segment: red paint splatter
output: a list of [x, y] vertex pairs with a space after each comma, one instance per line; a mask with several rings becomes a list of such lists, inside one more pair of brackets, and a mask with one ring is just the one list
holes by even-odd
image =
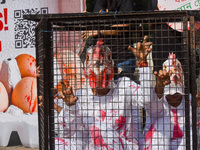
[[103, 110], [99, 110], [101, 113], [102, 121], [104, 121], [106, 116], [106, 112]]
[[172, 109], [172, 111], [174, 118], [174, 125], [173, 134], [173, 138], [170, 140], [173, 140], [177, 138], [182, 138], [184, 134], [183, 133], [181, 129], [180, 128], [179, 123], [178, 125], [178, 120], [177, 109]]
[[81, 127], [85, 127], [85, 124], [81, 124]]
[[95, 146], [99, 147], [104, 148], [104, 147], [110, 150], [114, 150], [108, 146], [104, 141], [104, 139], [103, 139], [99, 128], [94, 125], [92, 125], [90, 129], [91, 135], [92, 138]]
[[126, 135], [126, 129], [124, 127], [124, 131], [120, 132], [120, 136], [123, 137], [127, 136]]
[[123, 149], [124, 150], [124, 145], [122, 140], [119, 136], [119, 139]]
[[29, 112], [32, 113], [31, 109], [33, 98], [33, 90], [34, 86], [33, 88], [34, 81], [32, 81], [31, 86], [31, 94], [29, 104]]
[[60, 126], [66, 127], [65, 122], [66, 121], [63, 122], [62, 120]]
[[155, 122], [154, 122], [149, 129], [149, 130], [146, 135], [145, 138], [145, 142], [149, 141], [149, 146], [143, 149], [146, 150], [147, 150], [151, 148], [153, 136], [156, 131], [155, 127], [154, 129]]
[[117, 142], [113, 140], [114, 143], [118, 143]]
[[63, 62], [64, 74], [67, 74], [67, 67], [65, 63]]
[[32, 108], [32, 112], [36, 112], [35, 111], [37, 104], [37, 98], [35, 98], [33, 107]]
[[115, 125], [116, 123], [118, 127], [117, 130], [119, 130], [125, 125], [126, 121], [125, 116], [124, 118], [121, 114], [118, 120], [117, 118], [115, 121]]
[[200, 119], [197, 123], [197, 126], [200, 127]]
[[61, 138], [55, 138], [55, 140], [59, 141], [66, 146], [68, 146], [68, 142]]
[[27, 102], [30, 102], [30, 98], [31, 100], [30, 96], [27, 96]]

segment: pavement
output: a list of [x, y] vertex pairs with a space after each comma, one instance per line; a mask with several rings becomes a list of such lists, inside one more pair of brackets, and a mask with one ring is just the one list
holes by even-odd
[[21, 145], [17, 146], [12, 146], [4, 147], [0, 147], [0, 150], [39, 150], [39, 148], [28, 148]]
[[39, 150], [39, 148], [30, 148], [23, 146], [20, 140], [18, 133], [15, 131], [14, 130], [11, 134], [10, 139], [8, 143], [8, 146], [6, 147], [1, 147], [0, 145], [0, 150]]

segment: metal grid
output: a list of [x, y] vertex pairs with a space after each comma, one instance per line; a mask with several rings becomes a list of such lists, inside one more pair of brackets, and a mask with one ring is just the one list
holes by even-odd
[[[196, 102], [196, 92], [199, 91], [199, 80], [198, 76], [199, 66], [198, 56], [199, 48], [199, 29], [195, 29], [195, 21], [198, 21], [198, 12], [162, 12], [144, 13], [94, 14], [62, 14], [46, 15], [26, 16], [25, 18], [37, 21], [43, 18], [37, 27], [36, 33], [37, 49], [37, 64], [40, 67], [43, 77], [38, 80], [38, 95], [43, 95], [43, 104], [39, 110], [40, 136], [40, 149], [140, 149], [198, 149], [198, 141], [197, 137], [199, 131], [196, 127], [199, 118], [198, 109]], [[182, 73], [184, 86], [174, 88], [173, 94], [181, 91], [182, 99], [180, 104], [176, 107], [167, 100], [164, 89], [163, 99], [159, 100], [154, 89], [156, 85], [156, 76], [153, 75], [153, 71], [157, 71], [163, 69], [162, 65], [168, 58], [169, 53], [173, 52], [179, 60], [183, 70]], [[147, 57], [148, 67], [141, 67], [137, 66], [138, 63], [132, 52], [128, 50], [128, 46], [135, 47], [137, 42], [142, 43], [145, 35], [148, 35], [148, 41], [153, 42], [152, 51]], [[97, 44], [102, 37], [103, 43], [100, 49], [104, 64], [113, 71], [106, 73], [106, 68], [104, 73], [105, 77], [98, 78], [92, 75], [88, 64], [95, 62]], [[78, 96], [78, 100], [75, 105], [71, 106], [61, 98], [65, 89], [75, 94], [70, 97]], [[107, 87], [109, 81], [109, 90], [99, 91], [94, 88], [98, 86]], [[86, 33], [91, 35], [86, 41], [81, 38]], [[188, 31], [188, 20], [190, 23], [190, 31]], [[167, 25], [174, 22], [173, 27]], [[68, 89], [68, 85], [72, 86], [72, 90]], [[110, 81], [107, 79], [113, 77]], [[66, 98], [70, 95], [64, 95]], [[180, 32], [175, 30], [183, 30]], [[112, 66], [112, 59], [114, 63]], [[94, 64], [92, 70], [94, 71]], [[168, 88], [170, 91], [172, 87]]]
[[[43, 70], [44, 66], [44, 49], [44, 45], [43, 41], [44, 35], [42, 31], [43, 31], [44, 26], [43, 21], [40, 21], [38, 24], [38, 28], [36, 28], [36, 35], [37, 41], [36, 39], [36, 44], [38, 48], [38, 50], [36, 52], [37, 60], [36, 58], [37, 63], [40, 67], [41, 71], [41, 76], [37, 81], [37, 85], [40, 85], [37, 87], [37, 91], [39, 95], [44, 95], [44, 89], [45, 87], [43, 86], [44, 84]], [[40, 141], [39, 146], [40, 144], [40, 149], [44, 149], [45, 148], [45, 144], [47, 144], [45, 140], [46, 136], [47, 135], [45, 135], [47, 131], [45, 131], [44, 126], [45, 128], [45, 124], [47, 121], [45, 116], [45, 112], [44, 105], [40, 107], [39, 107], [38, 111], [39, 119], [39, 121], [38, 119], [40, 125], [39, 132], [39, 136]]]

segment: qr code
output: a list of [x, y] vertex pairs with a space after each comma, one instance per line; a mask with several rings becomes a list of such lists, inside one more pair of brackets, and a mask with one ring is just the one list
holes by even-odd
[[28, 9], [20, 10], [15, 10], [14, 13], [14, 23], [15, 41], [15, 47], [16, 49], [27, 48], [34, 48], [35, 46], [35, 28], [37, 24], [36, 22], [23, 19], [23, 15], [27, 15], [32, 14], [30, 15], [39, 14], [48, 14], [48, 8], [46, 7], [44, 7], [39, 9], [37, 8]]

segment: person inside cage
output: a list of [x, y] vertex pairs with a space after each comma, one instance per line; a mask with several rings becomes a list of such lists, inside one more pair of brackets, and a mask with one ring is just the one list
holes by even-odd
[[[164, 62], [165, 58], [172, 49], [175, 54], [176, 54], [176, 58], [178, 58], [182, 65], [184, 71], [186, 71], [186, 64], [183, 63], [185, 63], [187, 51], [183, 51], [184, 40], [183, 31], [181, 31], [183, 27], [183, 25], [179, 27], [178, 24], [180, 23], [176, 22], [174, 24], [174, 28], [171, 23], [163, 22], [150, 23], [150, 28], [152, 31], [153, 36], [152, 37], [153, 47], [154, 51], [152, 53], [154, 68], [155, 72], [161, 69], [163, 67], [159, 64]], [[167, 8], [163, 8], [161, 9], [160, 3], [166, 3], [167, 0], [164, 1], [160, 0], [149, 0], [148, 3], [148, 10], [157, 11], [171, 10], [175, 10], [174, 6], [173, 4], [176, 3], [180, 5], [184, 4], [186, 2], [182, 1], [173, 1], [171, 5], [166, 6], [168, 7]], [[196, 48], [196, 65], [198, 69], [196, 69], [196, 73], [198, 77], [199, 74], [200, 62], [200, 55], [198, 48]], [[196, 22], [194, 27], [197, 36], [199, 33], [199, 27], [200, 25], [196, 25]], [[190, 4], [191, 3], [195, 3], [195, 0], [191, 0]], [[199, 7], [198, 10], [200, 9], [200, 5], [196, 5], [196, 7]], [[189, 30], [188, 28], [188, 33], [185, 33], [189, 35], [190, 35]], [[170, 1], [171, 0], [168, 0], [168, 1], [170, 5]], [[198, 39], [196, 42], [198, 43]], [[183, 19], [182, 22], [184, 22]]]
[[[163, 80], [157, 81], [157, 85], [162, 84], [159, 86], [165, 88], [159, 88], [160, 92], [164, 94], [159, 95], [160, 100], [158, 100], [157, 104], [153, 106], [148, 108], [146, 106], [146, 112], [154, 110], [154, 113], [150, 113], [155, 115], [147, 117], [146, 125], [144, 131], [145, 136], [144, 143], [142, 147], [143, 150], [156, 150], [160, 149], [165, 150], [181, 150], [186, 149], [186, 130], [185, 123], [186, 125], [185, 116], [185, 97], [187, 96], [184, 90], [185, 89], [184, 80], [184, 75], [183, 71], [182, 66], [179, 60], [175, 58], [175, 54], [171, 53], [168, 58], [163, 64], [163, 71], [170, 72], [170, 84], [163, 86], [161, 86], [163, 84]], [[199, 110], [200, 90], [196, 96], [197, 102], [197, 113], [199, 113], [200, 108]], [[190, 113], [190, 126], [192, 132], [192, 117]], [[199, 129], [199, 123], [200, 119], [198, 117], [197, 126]], [[158, 78], [159, 75], [156, 71], [155, 74]], [[189, 97], [190, 101], [191, 106], [191, 94]], [[192, 108], [190, 107], [190, 112]], [[192, 144], [192, 139], [191, 143]]]
[[[113, 25], [111, 22], [107, 23], [111, 25], [105, 27], [105, 28], [97, 30], [95, 27], [92, 29], [87, 30], [82, 33], [83, 34], [82, 38], [86, 40], [87, 40], [87, 42], [86, 47], [92, 43], [92, 45], [96, 45], [95, 44], [100, 37], [104, 37], [104, 43], [111, 49], [112, 53], [112, 57], [115, 63], [114, 62], [115, 68], [115, 73], [119, 72], [117, 73], [119, 74], [115, 74], [114, 78], [116, 79], [121, 77], [124, 76], [131, 78], [131, 79], [136, 81], [138, 77], [133, 75], [133, 74], [135, 70], [136, 63], [136, 59], [134, 55], [128, 50], [128, 46], [132, 43], [136, 42], [136, 40], [133, 42], [133, 37], [139, 37], [139, 34], [136, 35], [132, 32], [130, 31], [134, 30], [133, 23], [131, 26], [130, 22], [125, 22], [124, 20], [120, 19], [115, 19], [117, 20], [113, 20]], [[129, 12], [134, 11], [134, 5], [133, 0], [90, 0], [90, 2], [86, 2], [86, 3], [91, 6], [87, 8], [89, 12], [98, 13], [96, 12], [102, 13], [115, 12], [115, 14], [118, 12]], [[87, 48], [85, 48], [81, 55], [82, 60], [86, 59], [85, 58]], [[141, 40], [144, 37], [140, 36]]]
[[74, 93], [72, 87], [70, 86], [63, 90], [63, 98], [64, 105], [63, 109], [58, 106], [59, 114], [57, 118], [59, 124], [58, 135], [55, 139], [55, 149], [116, 149], [136, 150], [139, 149], [140, 144], [140, 140], [143, 136], [141, 127], [140, 116], [138, 111], [138, 107], [145, 107], [153, 103], [157, 103], [158, 95], [162, 94], [159, 89], [163, 86], [169, 84], [169, 73], [165, 72], [159, 72], [158, 80], [164, 80], [162, 85], [158, 84], [154, 90], [151, 84], [152, 71], [148, 64], [146, 58], [149, 53], [152, 49], [150, 47], [152, 43], [147, 41], [148, 36], [145, 36], [143, 43], [138, 42], [136, 48], [129, 46], [129, 50], [131, 50], [137, 58], [140, 72], [140, 85], [131, 80], [127, 77], [123, 77], [116, 80], [113, 79], [114, 73], [114, 62], [112, 58], [112, 54], [109, 48], [103, 44], [102, 39], [98, 40], [96, 45], [88, 48], [86, 55], [84, 72], [86, 79], [86, 86]]

